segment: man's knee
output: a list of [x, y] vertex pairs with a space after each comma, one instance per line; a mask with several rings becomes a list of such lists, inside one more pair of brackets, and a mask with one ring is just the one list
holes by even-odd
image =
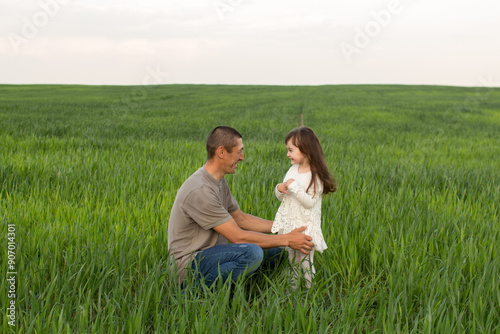
[[287, 253], [286, 252], [284, 248], [280, 247], [274, 247], [276, 248], [271, 248], [266, 250], [265, 253], [265, 259], [267, 260], [271, 260], [277, 262], [281, 262], [285, 258]]
[[273, 270], [283, 264], [288, 255], [284, 248], [279, 247], [275, 247], [277, 248], [266, 249], [264, 253], [264, 257], [262, 265], [262, 269], [266, 269]]
[[263, 261], [264, 253], [263, 249], [258, 245], [247, 243], [249, 244], [242, 244], [238, 245], [242, 252], [242, 256], [243, 260], [247, 263], [247, 267], [251, 272], [257, 269]]

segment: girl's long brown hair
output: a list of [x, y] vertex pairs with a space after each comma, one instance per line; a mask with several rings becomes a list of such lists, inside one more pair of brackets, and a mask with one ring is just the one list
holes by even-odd
[[323, 150], [318, 138], [311, 128], [302, 126], [293, 130], [285, 137], [285, 144], [287, 144], [289, 140], [292, 140], [292, 144], [297, 147], [300, 151], [308, 160], [311, 171], [311, 180], [306, 191], [308, 191], [312, 185], [315, 193], [316, 192], [315, 180], [318, 178], [323, 185], [323, 194], [327, 194], [336, 191], [336, 183], [334, 178], [328, 170], [325, 159]]

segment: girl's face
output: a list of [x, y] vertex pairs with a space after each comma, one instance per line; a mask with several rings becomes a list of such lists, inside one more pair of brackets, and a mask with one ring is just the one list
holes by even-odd
[[297, 164], [301, 165], [307, 162], [307, 157], [304, 155], [302, 153], [292, 142], [291, 138], [287, 143], [286, 145], [287, 149], [287, 157], [290, 158], [291, 162], [292, 165]]

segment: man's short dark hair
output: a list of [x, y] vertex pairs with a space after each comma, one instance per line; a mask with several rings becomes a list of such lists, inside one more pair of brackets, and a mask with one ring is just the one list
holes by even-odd
[[206, 143], [207, 155], [207, 161], [213, 158], [218, 147], [223, 146], [230, 154], [233, 148], [237, 145], [237, 139], [242, 138], [242, 135], [238, 131], [231, 127], [227, 126], [217, 126], [211, 133], [208, 138]]

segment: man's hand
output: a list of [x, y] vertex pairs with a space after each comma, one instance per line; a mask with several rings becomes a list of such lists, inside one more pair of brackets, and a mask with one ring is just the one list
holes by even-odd
[[289, 247], [296, 250], [300, 251], [305, 254], [307, 254], [313, 249], [314, 245], [311, 241], [312, 237], [309, 236], [302, 233], [307, 227], [306, 226], [302, 226], [302, 227], [296, 229], [289, 233], [288, 232], [289, 240]]
[[290, 179], [289, 179], [285, 182], [284, 183], [280, 183], [277, 187], [278, 191], [279, 191], [288, 195], [291, 194], [288, 191], [288, 186], [295, 180], [292, 178]]

